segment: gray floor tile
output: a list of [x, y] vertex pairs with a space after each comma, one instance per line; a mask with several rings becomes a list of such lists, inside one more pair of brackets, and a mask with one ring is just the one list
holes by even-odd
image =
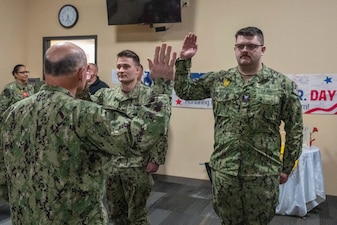
[[152, 208], [153, 209], [149, 209], [148, 218], [150, 222], [150, 224], [162, 224], [165, 219], [171, 214], [171, 211], [167, 210], [158, 209]]
[[150, 195], [147, 201], [147, 207], [151, 207], [155, 202], [164, 196], [168, 194], [165, 194], [167, 193], [161, 192], [152, 191], [150, 194]]

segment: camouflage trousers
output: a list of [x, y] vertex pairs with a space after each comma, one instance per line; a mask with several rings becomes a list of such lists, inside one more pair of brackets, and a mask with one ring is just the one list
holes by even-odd
[[233, 176], [212, 170], [212, 177], [213, 181], [212, 185], [213, 193], [213, 206], [215, 211], [222, 221], [222, 225], [267, 225], [271, 221], [275, 214], [275, 210], [278, 203], [279, 185], [279, 180], [278, 176], [248, 177], [243, 177]]
[[7, 201], [9, 201], [9, 195], [7, 186], [5, 185], [1, 186], [3, 185], [0, 185], [0, 200], [3, 199]]
[[107, 201], [110, 213], [110, 217], [114, 225], [149, 225], [147, 218], [146, 202], [150, 194], [153, 183], [152, 175], [146, 172], [144, 167], [140, 168], [119, 168], [115, 171], [108, 177], [106, 189]]

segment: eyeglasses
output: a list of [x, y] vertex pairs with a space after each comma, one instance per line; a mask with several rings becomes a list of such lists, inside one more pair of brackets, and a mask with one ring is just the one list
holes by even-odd
[[20, 71], [16, 73], [23, 74], [29, 74], [31, 72], [29, 71]]
[[254, 50], [259, 47], [263, 46], [264, 45], [249, 44], [236, 44], [235, 47], [236, 47], [241, 51], [242, 49], [243, 51], [246, 46], [246, 49], [250, 51]]

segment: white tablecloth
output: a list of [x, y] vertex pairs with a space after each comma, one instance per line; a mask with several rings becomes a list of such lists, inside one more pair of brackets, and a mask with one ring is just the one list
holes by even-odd
[[276, 209], [276, 213], [282, 215], [293, 215], [303, 217], [311, 210], [319, 204], [325, 201], [326, 197], [324, 187], [324, 179], [320, 151], [317, 147], [313, 146], [310, 148], [303, 148], [302, 153], [298, 161], [298, 165], [289, 177], [287, 182], [284, 184], [279, 186], [279, 204]]

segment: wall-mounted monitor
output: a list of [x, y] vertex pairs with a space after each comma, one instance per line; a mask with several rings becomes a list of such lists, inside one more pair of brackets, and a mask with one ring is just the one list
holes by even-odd
[[181, 22], [181, 0], [106, 0], [107, 6], [108, 25], [116, 25], [139, 24], [145, 24], [168, 23], [177, 23]]

